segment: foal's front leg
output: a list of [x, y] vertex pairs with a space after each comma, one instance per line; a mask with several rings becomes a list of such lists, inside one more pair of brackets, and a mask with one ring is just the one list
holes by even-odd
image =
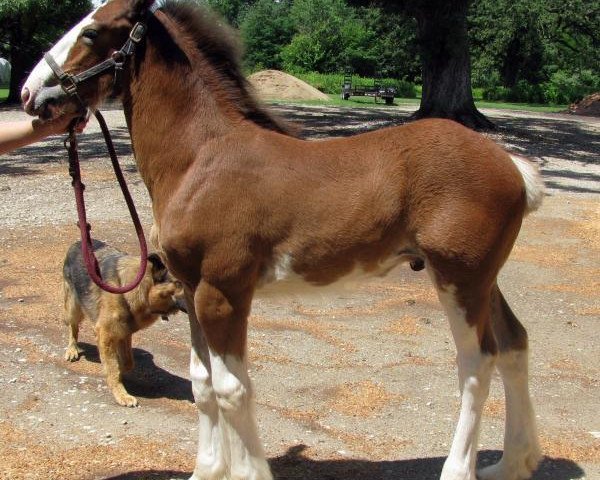
[[273, 480], [257, 431], [252, 387], [247, 368], [246, 345], [247, 323], [252, 297], [252, 288], [237, 287], [228, 291], [224, 288], [218, 288], [203, 279], [195, 292], [194, 305], [207, 341], [210, 358], [210, 371], [212, 378], [212, 385], [220, 413], [219, 424], [221, 447], [228, 467], [228, 480]]
[[186, 302], [188, 306], [191, 339], [190, 370], [190, 376], [195, 403], [198, 413], [198, 449], [195, 470], [190, 480], [220, 480], [225, 476], [226, 466], [218, 425], [219, 418], [218, 406], [212, 380], [208, 347], [204, 333], [192, 306], [194, 305], [193, 296], [186, 292]]

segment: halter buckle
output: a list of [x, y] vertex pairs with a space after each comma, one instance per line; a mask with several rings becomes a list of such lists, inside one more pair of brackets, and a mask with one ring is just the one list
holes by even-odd
[[60, 84], [62, 89], [70, 96], [75, 96], [77, 93], [77, 82], [75, 78], [71, 75], [67, 75], [60, 79]]
[[137, 22], [134, 26], [130, 32], [129, 37], [130, 38], [132, 42], [137, 43], [141, 42], [146, 33], [146, 26], [145, 24], [141, 22]]

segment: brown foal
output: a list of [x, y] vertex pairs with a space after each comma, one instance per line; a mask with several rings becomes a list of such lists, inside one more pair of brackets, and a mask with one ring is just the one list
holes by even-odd
[[[147, 0], [113, 0], [96, 9], [54, 46], [50, 53], [67, 73], [77, 74], [107, 59], [124, 44], [137, 21], [147, 27], [125, 65], [117, 85], [112, 69], [78, 83], [78, 98], [92, 109], [110, 94], [121, 94], [140, 173], [150, 193], [155, 221], [154, 236], [172, 272], [185, 284], [192, 336], [190, 371], [199, 418], [199, 445], [193, 480], [266, 480], [272, 478], [256, 428], [252, 389], [247, 370], [247, 321], [256, 288], [284, 288], [296, 283], [324, 286], [351, 274], [383, 274], [404, 260], [425, 265], [447, 314], [457, 350], [461, 409], [453, 442], [440, 478], [447, 480], [519, 480], [529, 478], [541, 456], [528, 389], [527, 333], [508, 305], [495, 280], [513, 245], [525, 214], [539, 207], [544, 190], [535, 168], [524, 158], [511, 155], [489, 140], [449, 120], [426, 120], [342, 139], [309, 142], [297, 138], [254, 99], [243, 77], [230, 33], [202, 8], [181, 2], [167, 1], [155, 6]], [[506, 423], [504, 455], [498, 463], [475, 473], [476, 454], [481, 415], [494, 366], [500, 371], [506, 394]], [[22, 92], [26, 111], [47, 118], [80, 108], [79, 101], [61, 90], [47, 64], [42, 61], [33, 71]]]

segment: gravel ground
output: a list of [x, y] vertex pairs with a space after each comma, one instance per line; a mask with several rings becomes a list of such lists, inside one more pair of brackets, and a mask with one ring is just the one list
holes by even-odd
[[[138, 334], [134, 339], [137, 366], [125, 383], [140, 402], [140, 409], [117, 407], [105, 385], [91, 327], [85, 323], [81, 338], [85, 352], [80, 362], [66, 363], [62, 359], [67, 334], [61, 322], [60, 267], [66, 248], [77, 238], [74, 204], [61, 140], [57, 138], [0, 157], [0, 479], [81, 479], [126, 480], [186, 478], [193, 468], [196, 438], [195, 414], [187, 370], [189, 347], [187, 319], [181, 314]], [[258, 405], [257, 413], [265, 447], [276, 477], [287, 480], [405, 480], [438, 478], [452, 436], [459, 405], [453, 346], [447, 324], [424, 272], [415, 273], [403, 266], [384, 279], [371, 280], [352, 290], [325, 297], [257, 299], [253, 308], [249, 344]], [[545, 460], [533, 479], [600, 479], [600, 381], [598, 326], [600, 315], [600, 122], [593, 118], [485, 110], [500, 128], [489, 136], [516, 151], [538, 158], [549, 190], [542, 209], [527, 219], [518, 242], [499, 280], [512, 307], [529, 329], [531, 341], [531, 380]], [[89, 217], [95, 236], [135, 254], [135, 236], [105, 155], [98, 126], [92, 122], [81, 139], [82, 163]], [[346, 135], [405, 121], [409, 111], [400, 108], [354, 109], [278, 105], [274, 108], [290, 119], [303, 122], [307, 138]], [[106, 112], [136, 204], [146, 227], [151, 224], [149, 200], [132, 158], [122, 111], [109, 108]], [[485, 410], [480, 459], [482, 465], [498, 459], [502, 445], [504, 402], [499, 380], [495, 377]], [[0, 121], [25, 118], [19, 110], [1, 110]]]

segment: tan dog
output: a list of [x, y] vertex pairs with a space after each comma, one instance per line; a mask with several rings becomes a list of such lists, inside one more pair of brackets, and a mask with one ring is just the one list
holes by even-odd
[[[69, 340], [64, 359], [71, 361], [77, 360], [81, 351], [77, 344], [79, 325], [85, 315], [94, 322], [100, 358], [105, 370], [108, 385], [116, 400], [121, 405], [130, 407], [137, 406], [137, 399], [127, 392], [122, 382], [122, 374], [133, 369], [134, 365], [132, 350], [132, 334], [151, 325], [160, 317], [175, 313], [179, 310], [186, 311], [181, 284], [173, 279], [157, 253], [149, 255], [146, 273], [139, 286], [126, 294], [114, 294], [103, 291], [91, 281], [83, 263], [81, 251], [81, 242], [77, 242], [69, 248], [63, 265], [65, 323], [69, 327]], [[109, 283], [116, 285], [124, 285], [131, 282], [135, 277], [139, 268], [139, 258], [127, 255], [101, 241], [93, 240], [93, 246], [103, 279]]]

